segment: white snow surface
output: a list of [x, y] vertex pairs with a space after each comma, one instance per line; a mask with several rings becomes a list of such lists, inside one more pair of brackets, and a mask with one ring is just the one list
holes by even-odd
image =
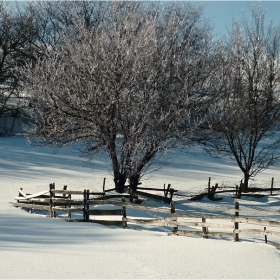
[[[262, 236], [241, 236], [241, 242], [235, 242], [229, 238], [210, 238], [179, 236], [168, 236], [168, 231], [157, 229], [138, 231], [89, 223], [70, 223], [58, 218], [50, 218], [40, 214], [29, 213], [12, 205], [20, 187], [29, 194], [48, 190], [49, 183], [56, 182], [56, 188], [61, 189], [66, 184], [70, 190], [82, 190], [87, 189], [101, 191], [104, 176], [106, 179], [106, 188], [114, 187], [107, 158], [98, 157], [90, 163], [79, 157], [74, 149], [55, 150], [48, 148], [29, 146], [23, 137], [2, 137], [0, 143], [0, 279], [21, 278], [60, 278], [121, 279], [125, 278], [142, 279], [193, 279], [197, 278], [202, 279], [214, 278], [239, 279], [249, 278], [254, 279], [280, 278], [280, 251], [273, 246], [265, 244]], [[171, 184], [176, 189], [187, 192], [200, 193], [207, 185], [209, 176], [213, 183], [235, 186], [243, 176], [235, 165], [226, 159], [214, 159], [202, 154], [189, 154], [180, 152], [171, 163], [155, 173], [144, 178], [142, 186], [163, 188], [163, 184]], [[175, 208], [192, 209], [216, 213], [214, 207], [233, 207], [235, 199], [225, 195], [222, 200], [213, 202], [206, 199], [199, 201], [190, 201], [183, 197], [176, 197]], [[279, 210], [280, 195], [254, 199], [240, 199], [239, 202], [247, 208]], [[259, 174], [251, 184], [270, 186], [271, 176], [275, 181], [275, 188], [280, 182], [280, 174], [276, 167]], [[143, 204], [160, 206], [150, 201], [145, 201]], [[149, 218], [152, 213], [141, 213]]]

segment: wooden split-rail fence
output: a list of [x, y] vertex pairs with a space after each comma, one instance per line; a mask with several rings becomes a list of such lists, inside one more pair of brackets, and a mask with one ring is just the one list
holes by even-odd
[[[67, 190], [67, 186], [64, 186], [62, 190], [55, 189], [55, 183], [49, 184], [49, 190], [40, 192], [35, 194], [25, 194], [22, 189], [19, 190], [19, 194], [15, 199], [16, 201], [13, 206], [29, 209], [30, 211], [35, 210], [40, 210], [49, 211], [49, 217], [56, 217], [56, 212], [68, 212], [68, 219], [71, 219], [71, 214], [75, 212], [81, 212], [83, 209], [83, 221], [87, 220], [86, 215], [87, 211], [89, 211], [90, 202], [90, 198], [96, 200], [104, 200], [120, 198], [127, 198], [130, 202], [138, 204], [144, 201], [141, 197], [149, 198], [169, 204], [172, 202], [173, 194], [178, 191], [171, 188], [170, 184], [162, 189], [154, 188], [144, 188], [138, 187], [137, 190], [132, 189], [128, 186], [129, 193], [117, 194], [108, 194], [116, 189], [105, 189], [105, 184], [106, 178], [104, 178], [103, 185], [103, 191], [99, 192], [87, 190], [82, 191], [72, 190]], [[160, 195], [144, 191], [152, 191], [163, 192], [163, 195]], [[114, 215], [114, 211], [107, 211], [108, 214]], [[95, 215], [94, 211], [90, 209], [90, 215]], [[99, 209], [96, 213], [102, 213]], [[83, 197], [77, 199], [76, 196]]]
[[[56, 190], [51, 183], [49, 192], [43, 192], [31, 195], [27, 195], [21, 190], [19, 190], [19, 196], [15, 197], [16, 202], [13, 205], [17, 207], [47, 211], [50, 217], [57, 217], [57, 213], [68, 212], [67, 221], [76, 221], [98, 223], [106, 225], [120, 226], [131, 229], [144, 229], [148, 230], [152, 227], [165, 227], [169, 235], [186, 235], [190, 236], [195, 235], [205, 238], [214, 237], [222, 237], [231, 238], [235, 241], [240, 241], [240, 235], [245, 236], [263, 235], [265, 243], [269, 243], [280, 249], [279, 242], [274, 241], [275, 237], [279, 241], [280, 235], [280, 225], [279, 218], [276, 220], [261, 219], [257, 217], [271, 215], [275, 216], [280, 215], [280, 211], [258, 211], [250, 209], [240, 209], [239, 202], [235, 202], [233, 209], [223, 208], [215, 208], [221, 212], [229, 212], [232, 214], [217, 214], [195, 213], [188, 211], [183, 212], [175, 207], [176, 203], [171, 202], [169, 207], [151, 207], [137, 204], [137, 196], [133, 202], [132, 194], [107, 195], [102, 192], [90, 192], [89, 190], [79, 191], [66, 190], [66, 186], [63, 190]], [[157, 218], [145, 218], [141, 215], [141, 211], [156, 213]], [[128, 215], [130, 210], [138, 210], [139, 217], [135, 217], [135, 211], [134, 216]], [[72, 218], [71, 214], [77, 212], [82, 213], [78, 219]], [[73, 195], [82, 196], [82, 199], [72, 198]], [[254, 217], [244, 216], [246, 213]], [[268, 241], [269, 237], [273, 237], [273, 240]], [[102, 205], [102, 209], [98, 208]]]
[[273, 195], [279, 193], [280, 189], [280, 188], [276, 188], [274, 182], [274, 178], [272, 178], [271, 182], [270, 187], [250, 187], [247, 189], [244, 188], [244, 184], [242, 179], [240, 183], [241, 184], [234, 186], [236, 187], [223, 186], [219, 186], [217, 182], [215, 185], [211, 185], [211, 177], [209, 177], [208, 183], [208, 187], [205, 189], [203, 193], [198, 194], [191, 197], [191, 200], [201, 200], [202, 198], [207, 196], [210, 200], [219, 200], [219, 198], [216, 198], [215, 195], [218, 194], [232, 193], [232, 196], [236, 198], [240, 198], [243, 196], [263, 196], [267, 194]]

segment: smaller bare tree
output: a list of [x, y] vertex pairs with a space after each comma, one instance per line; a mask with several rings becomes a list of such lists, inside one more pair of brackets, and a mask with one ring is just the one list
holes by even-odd
[[279, 29], [272, 24], [265, 28], [265, 15], [261, 8], [252, 9], [252, 22], [249, 24], [245, 17], [241, 23], [234, 22], [232, 31], [220, 55], [220, 71], [216, 73], [220, 76], [219, 93], [220, 99], [209, 107], [206, 119], [201, 129], [194, 139], [200, 143], [207, 152], [214, 156], [229, 156], [237, 163], [244, 175], [244, 188], [248, 188], [249, 179], [275, 163], [280, 155], [280, 137], [279, 133], [280, 127], [280, 59], [280, 42]]

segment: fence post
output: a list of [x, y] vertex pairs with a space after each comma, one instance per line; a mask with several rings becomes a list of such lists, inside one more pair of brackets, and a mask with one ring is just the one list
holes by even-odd
[[174, 189], [172, 188], [170, 188], [170, 204], [172, 201], [173, 196], [174, 192]]
[[[235, 214], [234, 230], [235, 229], [234, 231], [239, 229], [239, 222], [236, 222], [236, 217], [239, 217], [239, 211], [236, 211]], [[234, 241], [239, 241], [239, 233], [237, 232], [235, 232]], [[239, 210], [239, 203], [237, 200], [235, 203], [235, 209], [238, 210]]]
[[[56, 217], [56, 211], [53, 211], [53, 216]], [[55, 190], [55, 183], [53, 183], [53, 190]], [[55, 194], [54, 192], [52, 198], [55, 198]], [[53, 207], [55, 207], [55, 202], [53, 202]]]
[[[71, 211], [68, 211], [68, 220], [72, 219], [71, 218]], [[71, 203], [69, 202], [67, 206], [68, 209], [72, 208], [71, 207]], [[71, 200], [71, 194], [68, 194], [68, 199]]]
[[[267, 234], [265, 234], [265, 243], [267, 243]], [[266, 231], [266, 227], [264, 227], [264, 233]]]
[[[22, 189], [24, 188], [20, 188], [18, 196], [21, 197], [22, 196], [23, 198], [23, 196], [20, 191], [24, 190]], [[19, 203], [19, 200], [16, 201]]]
[[165, 192], [165, 197], [167, 198], [168, 193], [170, 190], [171, 184], [168, 184], [167, 188]]
[[208, 198], [210, 194], [211, 184], [211, 177], [209, 177], [208, 184]]
[[[127, 217], [126, 212], [126, 207], [124, 206], [122, 207], [123, 213], [123, 219], [122, 220], [123, 228], [127, 228], [127, 223], [124, 219]], [[122, 201], [124, 203], [125, 203], [125, 199], [123, 196]]]
[[103, 193], [105, 196], [105, 186], [106, 178], [104, 178], [103, 183]]
[[[202, 228], [203, 236], [204, 240], [206, 238], [207, 239], [208, 238], [207, 233], [207, 229], [204, 225]], [[206, 218], [202, 218], [202, 223], [206, 223]]]
[[83, 216], [83, 220], [84, 222], [88, 222], [89, 218], [88, 212], [89, 208], [88, 202], [87, 201], [89, 197], [89, 190], [84, 189], [84, 203]]
[[50, 200], [50, 208], [49, 213], [50, 217], [55, 217], [56, 215], [55, 211], [53, 211], [54, 204], [53, 199], [55, 196], [55, 194], [51, 191], [55, 189], [55, 183], [51, 183], [49, 186]]
[[238, 185], [236, 185], [236, 197], [238, 197]]
[[172, 202], [170, 203], [171, 209], [171, 215], [172, 223], [176, 225], [174, 226], [172, 232], [175, 233], [178, 231], [178, 225], [176, 224], [177, 222], [177, 217], [174, 217], [173, 214], [175, 214], [175, 209], [174, 202]]
[[271, 187], [271, 196], [273, 192], [274, 179], [272, 176]]
[[[64, 191], [67, 190], [67, 185], [64, 185], [63, 189]], [[66, 197], [66, 194], [63, 194], [63, 197]]]
[[88, 204], [89, 196], [90, 193], [89, 188], [86, 193], [86, 202], [87, 216], [87, 223], [89, 220], [89, 202]]

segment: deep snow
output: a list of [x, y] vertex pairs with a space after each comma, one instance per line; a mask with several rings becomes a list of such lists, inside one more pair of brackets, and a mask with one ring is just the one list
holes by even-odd
[[[11, 138], [0, 138], [0, 191], [0, 278], [146, 278], [280, 278], [280, 251], [264, 242], [260, 236], [252, 237], [241, 237], [241, 242], [234, 242], [229, 239], [204, 239], [197, 237], [169, 236], [163, 231], [136, 231], [87, 223], [69, 223], [59, 219], [53, 219], [37, 214], [32, 214], [11, 206], [19, 188], [31, 193], [47, 190], [49, 183], [55, 182], [58, 189], [68, 184], [68, 189], [82, 189], [102, 190], [103, 177], [107, 177], [106, 188], [112, 187], [108, 163], [105, 158], [98, 158], [92, 163], [83, 160], [71, 149], [55, 152], [51, 149], [29, 146], [23, 137], [13, 137]], [[208, 177], [211, 176], [212, 182], [227, 185], [237, 185], [241, 178], [239, 170], [227, 159], [213, 159], [201, 154], [186, 154], [180, 153], [170, 165], [143, 179], [143, 186], [162, 188], [164, 183], [171, 183], [174, 188], [198, 194], [207, 186]], [[220, 206], [233, 207], [234, 199], [225, 196], [221, 201], [212, 202], [207, 199], [197, 202], [191, 202], [184, 198], [174, 204], [178, 208], [215, 212], [214, 208]], [[259, 199], [243, 199], [239, 202], [246, 208], [279, 210], [280, 196], [275, 196]], [[270, 186], [271, 177], [275, 177], [275, 187], [280, 181], [279, 173], [275, 167], [260, 174], [252, 184]]]

